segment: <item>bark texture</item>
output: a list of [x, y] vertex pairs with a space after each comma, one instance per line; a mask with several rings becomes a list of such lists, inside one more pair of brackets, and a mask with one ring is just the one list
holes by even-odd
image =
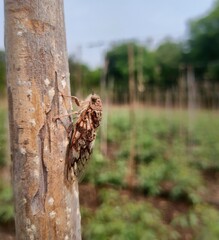
[[[46, 0], [34, 1], [22, 0], [5, 0], [5, 38], [7, 73], [7, 81], [9, 108], [9, 115], [12, 161], [12, 179], [14, 192], [15, 210], [16, 236], [18, 240], [29, 239], [81, 239], [78, 187], [77, 183], [70, 185], [66, 182], [65, 169], [65, 163], [68, 140], [66, 130], [59, 120], [54, 121], [53, 117], [67, 113], [71, 108], [71, 104], [60, 96], [59, 91], [67, 95], [70, 95], [68, 62], [66, 48], [63, 7], [63, 0]], [[66, 126], [70, 123], [70, 118], [63, 119]]]

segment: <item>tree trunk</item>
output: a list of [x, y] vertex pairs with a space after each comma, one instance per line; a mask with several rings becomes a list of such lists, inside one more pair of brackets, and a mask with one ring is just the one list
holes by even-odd
[[[21, 240], [26, 239], [66, 239], [81, 239], [80, 228], [80, 218], [78, 188], [76, 181], [73, 185], [67, 183], [65, 173], [65, 163], [68, 140], [67, 134], [63, 124], [58, 120], [54, 122], [53, 117], [67, 113], [71, 108], [71, 103], [63, 100], [60, 91], [66, 95], [70, 94], [68, 62], [66, 48], [63, 7], [63, 0], [57, 0], [25, 1], [5, 0], [5, 38], [7, 73], [7, 82], [9, 109], [9, 113], [13, 184], [15, 207], [16, 238]], [[63, 119], [66, 126], [70, 123], [70, 118]]]

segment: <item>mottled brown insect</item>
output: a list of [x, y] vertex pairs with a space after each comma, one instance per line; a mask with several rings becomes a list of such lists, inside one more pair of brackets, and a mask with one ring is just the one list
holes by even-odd
[[70, 127], [70, 139], [68, 151], [67, 162], [67, 177], [69, 181], [74, 181], [75, 177], [80, 181], [82, 177], [87, 163], [91, 155], [96, 137], [96, 132], [102, 118], [102, 102], [99, 96], [95, 94], [91, 94], [84, 100], [86, 101], [79, 102], [77, 98], [73, 98], [79, 107], [79, 111], [77, 113], [77, 118], [76, 122], [72, 123]]

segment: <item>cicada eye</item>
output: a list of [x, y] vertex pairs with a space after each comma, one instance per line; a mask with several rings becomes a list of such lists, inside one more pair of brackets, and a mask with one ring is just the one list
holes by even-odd
[[95, 103], [97, 99], [97, 97], [95, 96], [91, 96], [91, 99], [92, 103]]

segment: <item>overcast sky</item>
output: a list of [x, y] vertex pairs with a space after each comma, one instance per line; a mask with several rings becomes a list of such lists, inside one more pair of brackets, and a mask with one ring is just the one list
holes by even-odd
[[[81, 57], [84, 62], [94, 67], [101, 64], [103, 53], [110, 45], [110, 42], [123, 39], [138, 39], [144, 43], [148, 38], [153, 39], [152, 44], [156, 44], [167, 36], [169, 36], [177, 40], [184, 39], [186, 32], [186, 28], [188, 20], [201, 16], [207, 12], [215, 0], [153, 0], [149, 1], [145, 0], [64, 0], [65, 12], [65, 20], [66, 26], [67, 44], [69, 55], [73, 53]], [[0, 0], [0, 49], [4, 49], [4, 29], [3, 0]], [[89, 48], [88, 45], [100, 42], [106, 43], [101, 47], [97, 47]], [[81, 47], [81, 55], [78, 54], [80, 45]]]

